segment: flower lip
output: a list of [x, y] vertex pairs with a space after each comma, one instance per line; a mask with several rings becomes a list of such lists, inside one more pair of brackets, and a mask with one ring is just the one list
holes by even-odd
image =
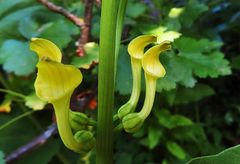
[[139, 36], [134, 39], [129, 43], [128, 48], [129, 55], [133, 58], [138, 59], [142, 59], [144, 54], [144, 48], [151, 43], [153, 43], [157, 41], [157, 37], [153, 35], [143, 35]]
[[34, 83], [37, 96], [46, 101], [51, 102], [55, 101], [65, 96], [67, 96], [72, 93], [75, 88], [81, 83], [82, 79], [82, 75], [80, 71], [76, 68], [70, 65], [65, 65], [57, 62], [51, 61], [40, 61], [37, 65], [38, 69], [37, 80], [36, 78], [35, 85]]
[[166, 73], [166, 72], [162, 64], [160, 63], [159, 58], [160, 53], [164, 51], [169, 50], [171, 48], [170, 41], [164, 41], [158, 45], [154, 46], [148, 50], [146, 52], [143, 57], [142, 61], [142, 65], [145, 72], [148, 74], [157, 78], [164, 77]]
[[62, 56], [60, 49], [53, 43], [50, 41], [45, 39], [39, 38], [32, 38], [30, 44], [30, 49], [35, 52], [36, 52], [39, 58], [39, 61], [44, 60], [50, 60], [58, 62], [61, 62]]

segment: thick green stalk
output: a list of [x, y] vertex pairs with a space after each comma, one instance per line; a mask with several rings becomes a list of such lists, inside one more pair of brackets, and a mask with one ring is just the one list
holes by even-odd
[[112, 119], [114, 103], [114, 86], [115, 64], [115, 51], [116, 29], [117, 12], [116, 4], [116, 0], [103, 0], [102, 3], [101, 19], [100, 28], [100, 47], [99, 66], [99, 70], [98, 93], [98, 113], [97, 136], [97, 147], [96, 154], [97, 152], [96, 163], [99, 164], [113, 164], [113, 119]]

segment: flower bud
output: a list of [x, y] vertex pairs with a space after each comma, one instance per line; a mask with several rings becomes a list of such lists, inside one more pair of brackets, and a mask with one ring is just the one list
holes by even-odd
[[92, 133], [90, 131], [82, 130], [80, 131], [78, 131], [74, 136], [74, 137], [79, 144], [83, 145], [82, 149], [79, 151], [82, 153], [86, 153], [88, 152], [95, 146], [96, 140]]
[[138, 113], [131, 113], [129, 114], [124, 117], [123, 117], [122, 121], [123, 127], [124, 128], [126, 132], [131, 133], [133, 133], [139, 130], [142, 126], [144, 121], [140, 116]]
[[69, 120], [71, 128], [75, 131], [79, 131], [87, 128], [88, 122], [89, 122], [89, 118], [84, 113], [76, 112], [70, 110]]

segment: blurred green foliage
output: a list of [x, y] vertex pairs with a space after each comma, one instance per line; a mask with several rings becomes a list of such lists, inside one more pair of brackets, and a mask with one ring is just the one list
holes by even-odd
[[[240, 49], [239, 45], [240, 31], [240, 2], [236, 0], [215, 1], [201, 0], [176, 0], [172, 1], [156, 0], [129, 0], [126, 15], [118, 63], [116, 86], [116, 109], [128, 100], [132, 87], [130, 60], [127, 50], [127, 45], [131, 39], [142, 34], [153, 34], [158, 35], [170, 31], [182, 36], [174, 41], [172, 50], [161, 56], [161, 60], [167, 72], [166, 76], [158, 81], [156, 98], [153, 111], [141, 130], [132, 136], [123, 132], [117, 134], [115, 138], [115, 163], [131, 164], [149, 163], [178, 164], [185, 163], [196, 156], [215, 154], [226, 148], [240, 143], [239, 139], [240, 131], [240, 103], [239, 99], [240, 95], [239, 79], [240, 71]], [[78, 58], [75, 53], [77, 48], [75, 44], [81, 34], [80, 30], [66, 18], [47, 9], [33, 0], [16, 0], [12, 1], [0, 0], [0, 40], [1, 88], [10, 89], [28, 96], [34, 92], [33, 81], [36, 75], [35, 68], [37, 60], [36, 55], [29, 50], [28, 45], [31, 37], [42, 37], [50, 40], [57, 44], [63, 51], [63, 62], [72, 64], [83, 69], [84, 81], [78, 92], [88, 90], [91, 86], [96, 85], [97, 65], [92, 68], [91, 64], [98, 62], [98, 49], [100, 13], [100, 8], [94, 5], [91, 34], [91, 42], [85, 45], [86, 56]], [[35, 138], [41, 132], [52, 122], [52, 113], [48, 105], [45, 110], [33, 114], [31, 120], [27, 117], [0, 131], [0, 163], [4, 163], [1, 156], [6, 155]], [[65, 149], [59, 138], [55, 136], [42, 146], [20, 158], [16, 163], [79, 163], [83, 163], [78, 155]], [[21, 100], [15, 96], [7, 96], [14, 101], [11, 105], [12, 111], [8, 113], [0, 113], [0, 126], [8, 121], [29, 110], [31, 106], [26, 107], [23, 105], [27, 99]], [[53, 2], [61, 6], [83, 18], [84, 2], [77, 0], [66, 1], [61, 0], [53, 0]], [[142, 104], [144, 99], [144, 93], [140, 96], [139, 108]], [[94, 150], [87, 160], [94, 161]], [[96, 112], [86, 109], [87, 113], [95, 116]], [[74, 101], [74, 106], [79, 105]], [[2, 100], [5, 94], [1, 94]]]

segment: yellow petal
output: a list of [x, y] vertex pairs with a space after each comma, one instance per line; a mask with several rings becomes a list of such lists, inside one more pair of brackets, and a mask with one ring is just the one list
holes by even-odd
[[138, 59], [142, 59], [144, 53], [144, 49], [147, 45], [151, 43], [156, 42], [157, 38], [156, 36], [150, 35], [143, 35], [141, 36], [140, 36], [134, 39], [129, 43], [128, 47], [128, 51], [131, 57]]
[[142, 61], [142, 65], [145, 72], [146, 73], [150, 75], [158, 78], [160, 77], [164, 77], [164, 76], [166, 72], [164, 68], [160, 62], [159, 60], [159, 56], [161, 52], [168, 50], [171, 48], [170, 43], [170, 41], [165, 41], [158, 45], [154, 46], [147, 51], [144, 55]]
[[58, 62], [61, 62], [62, 56], [61, 52], [57, 46], [55, 44], [48, 40], [40, 38], [32, 38], [30, 44], [30, 49], [35, 52], [36, 52], [39, 58], [39, 61], [43, 59], [47, 59]]
[[72, 95], [68, 93], [72, 93], [75, 88], [81, 83], [82, 79], [82, 75], [80, 71], [75, 67], [70, 65], [66, 65], [59, 63], [51, 61], [41, 61], [37, 64], [38, 70], [38, 72], [37, 77], [35, 83], [35, 88], [37, 96], [41, 98], [43, 100], [50, 102], [50, 103], [66, 96]]

